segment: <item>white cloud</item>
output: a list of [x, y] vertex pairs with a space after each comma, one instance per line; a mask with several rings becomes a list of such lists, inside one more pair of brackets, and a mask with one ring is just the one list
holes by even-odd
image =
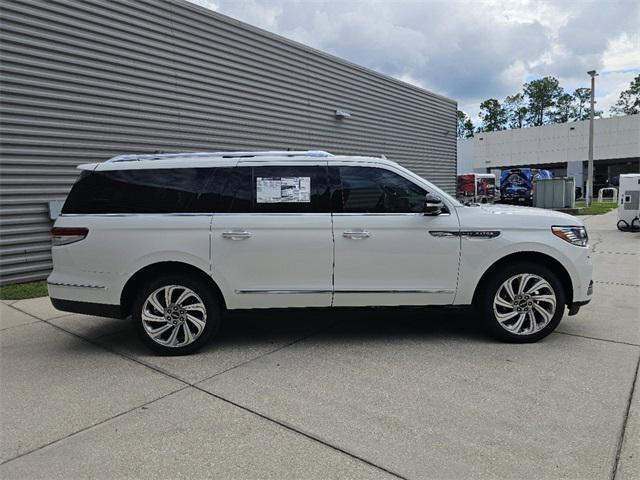
[[407, 74], [402, 74], [397, 77], [398, 79], [402, 81], [421, 88], [427, 88], [422, 81], [419, 80], [412, 77], [411, 75]]
[[640, 33], [636, 32], [635, 33], [623, 32], [618, 36], [610, 40], [607, 48], [603, 55], [603, 66], [606, 71], [617, 71], [637, 69], [640, 65]]
[[197, 3], [251, 24], [455, 99], [476, 120], [479, 102], [487, 98], [503, 98], [520, 90], [524, 82], [545, 75], [555, 75], [568, 92], [589, 84], [586, 71], [594, 68], [601, 72], [596, 91], [601, 109], [615, 103], [618, 94], [640, 70], [638, 22], [640, 17], [640, 3], [636, 0], [576, 1], [512, 0], [458, 1], [422, 0], [191, 0]]

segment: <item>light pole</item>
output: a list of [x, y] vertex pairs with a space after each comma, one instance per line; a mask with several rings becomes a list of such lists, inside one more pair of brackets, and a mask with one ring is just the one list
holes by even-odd
[[594, 151], [594, 114], [595, 92], [595, 77], [599, 74], [594, 70], [587, 72], [591, 79], [590, 102], [589, 140], [588, 159], [588, 166], [586, 191], [586, 206], [591, 206], [593, 199], [593, 191], [594, 169], [593, 161]]

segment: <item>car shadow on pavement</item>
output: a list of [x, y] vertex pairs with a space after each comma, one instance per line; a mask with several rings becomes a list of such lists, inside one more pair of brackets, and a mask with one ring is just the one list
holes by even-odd
[[[333, 343], [422, 341], [426, 343], [446, 341], [484, 343], [496, 343], [483, 330], [474, 311], [470, 308], [432, 307], [381, 307], [363, 308], [322, 308], [230, 311], [225, 313], [219, 335], [193, 355], [218, 353], [224, 355], [225, 350], [230, 354], [239, 349], [247, 351], [283, 347], [311, 337], [320, 342]], [[75, 316], [65, 323], [61, 321], [59, 326], [79, 336], [113, 349], [136, 355], [153, 355], [142, 343], [131, 319], [123, 320], [104, 318]]]
[[471, 308], [380, 307], [372, 308], [362, 308], [292, 309], [260, 311], [240, 311], [227, 313], [218, 340], [212, 343], [223, 343], [227, 341], [246, 341], [255, 335], [259, 336], [276, 331], [283, 333], [293, 333], [301, 328], [301, 324], [306, 325], [310, 335], [322, 333], [321, 341], [350, 341], [360, 339], [370, 341], [380, 339], [381, 341], [411, 339], [435, 340], [449, 337], [482, 342], [493, 342], [484, 332], [475, 313]]

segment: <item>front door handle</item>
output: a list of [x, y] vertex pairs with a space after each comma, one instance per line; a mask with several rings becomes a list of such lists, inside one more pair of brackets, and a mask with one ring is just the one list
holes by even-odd
[[370, 237], [370, 233], [368, 231], [364, 230], [345, 230], [343, 233], [343, 237], [356, 240], [365, 239]]
[[248, 231], [225, 231], [222, 233], [222, 237], [226, 239], [235, 240], [241, 240], [250, 238], [252, 235], [252, 233]]

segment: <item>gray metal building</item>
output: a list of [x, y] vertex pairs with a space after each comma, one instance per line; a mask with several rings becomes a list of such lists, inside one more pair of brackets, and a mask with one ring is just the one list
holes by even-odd
[[[45, 278], [51, 267], [48, 201], [65, 197], [76, 177], [75, 165], [102, 160], [126, 152], [293, 149], [320, 149], [341, 154], [385, 155], [453, 192], [456, 172], [456, 102], [181, 0], [1, 0], [1, 28], [2, 55], [1, 88], [0, 281], [7, 283]], [[336, 119], [336, 108], [351, 113], [350, 118]]]

